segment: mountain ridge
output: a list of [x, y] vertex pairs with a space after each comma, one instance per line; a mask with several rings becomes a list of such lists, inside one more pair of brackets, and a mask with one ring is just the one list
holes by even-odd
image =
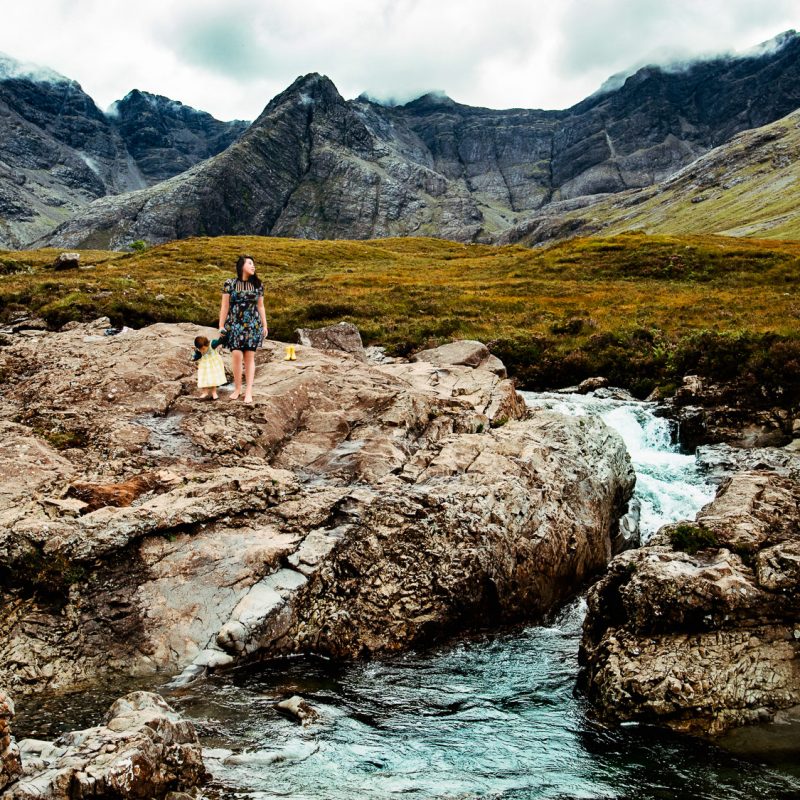
[[303, 75], [268, 102], [261, 114], [229, 147], [182, 172], [134, 193], [99, 198], [83, 208], [38, 242], [62, 246], [122, 247], [138, 238], [152, 243], [194, 235], [249, 234], [323, 238], [368, 238], [403, 235], [431, 235], [463, 241], [498, 242], [533, 224], [534, 219], [594, 204], [599, 196], [655, 186], [739, 132], [772, 122], [800, 106], [800, 36], [787, 31], [760, 55], [710, 59], [679, 70], [648, 66], [628, 77], [617, 90], [596, 93], [564, 111], [472, 108], [434, 91], [403, 105], [385, 106], [364, 96], [346, 101], [329, 78], [318, 73]]

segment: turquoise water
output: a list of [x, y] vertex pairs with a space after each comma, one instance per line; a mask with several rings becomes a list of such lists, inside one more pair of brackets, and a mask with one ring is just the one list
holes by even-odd
[[[169, 701], [198, 725], [214, 780], [209, 790], [219, 798], [342, 798], [531, 798], [645, 800], [667, 798], [787, 800], [800, 797], [797, 749], [790, 746], [768, 760], [754, 756], [746, 733], [737, 740], [737, 755], [714, 746], [636, 725], [609, 730], [595, 723], [583, 698], [575, 692], [578, 647], [584, 607], [580, 599], [546, 623], [473, 637], [431, 650], [380, 661], [339, 665], [321, 660], [301, 659], [257, 666], [212, 678], [178, 690], [161, 689]], [[675, 452], [668, 421], [655, 418], [646, 404], [551, 395], [527, 395], [530, 405], [555, 407], [567, 413], [600, 415], [623, 435], [636, 467], [644, 537], [665, 522], [690, 516], [713, 495], [694, 469], [694, 458]], [[117, 686], [109, 696], [74, 697], [68, 702], [38, 698], [36, 708], [21, 709], [16, 730], [46, 737], [67, 729], [96, 723], [110, 701], [126, 688]], [[295, 693], [305, 698], [320, 714], [316, 722], [302, 727], [278, 714], [275, 703]]]

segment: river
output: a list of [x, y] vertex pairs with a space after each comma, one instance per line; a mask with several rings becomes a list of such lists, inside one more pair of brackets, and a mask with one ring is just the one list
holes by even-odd
[[[635, 724], [611, 731], [595, 723], [583, 698], [574, 691], [584, 603], [580, 598], [545, 623], [518, 627], [384, 660], [343, 665], [321, 660], [298, 659], [234, 671], [178, 690], [162, 690], [169, 701], [198, 725], [214, 780], [210, 790], [219, 798], [346, 800], [354, 798], [505, 798], [512, 800], [599, 798], [638, 800], [684, 797], [712, 800], [743, 798], [795, 798], [800, 796], [800, 772], [790, 763], [767, 764], [711, 745]], [[598, 414], [623, 436], [635, 466], [644, 540], [665, 522], [690, 518], [714, 493], [698, 473], [692, 456], [677, 452], [670, 421], [653, 416], [650, 404], [590, 396], [523, 393], [529, 406], [554, 408], [569, 414]], [[275, 702], [291, 694], [302, 694], [320, 714], [316, 723], [302, 727], [276, 713]], [[54, 708], [40, 704], [38, 710], [21, 712], [16, 725], [38, 736], [53, 735]], [[57, 724], [65, 728], [95, 723], [79, 700], [71, 708], [59, 708]], [[100, 708], [101, 697], [91, 699]]]

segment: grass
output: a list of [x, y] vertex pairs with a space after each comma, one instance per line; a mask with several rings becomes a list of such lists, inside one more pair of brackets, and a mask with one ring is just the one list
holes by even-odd
[[315, 241], [258, 237], [197, 238], [172, 242], [136, 253], [84, 251], [80, 270], [56, 272], [49, 268], [59, 251], [51, 250], [0, 253], [0, 264], [14, 262], [14, 268], [0, 274], [0, 323], [27, 312], [44, 318], [54, 330], [69, 321], [109, 316], [113, 324], [137, 327], [160, 321], [216, 326], [222, 282], [231, 275], [238, 253], [252, 253], [265, 286], [271, 337], [294, 341], [294, 329], [350, 321], [359, 327], [366, 344], [381, 344], [400, 355], [462, 337], [486, 341], [528, 388], [569, 384], [598, 373], [641, 394], [676, 377], [675, 364], [691, 367], [685, 356], [699, 336], [712, 343], [763, 349], [778, 340], [796, 342], [800, 328], [800, 242], [717, 237], [628, 234], [603, 238], [577, 238], [542, 250], [516, 246], [465, 245], [437, 239], [411, 238], [360, 241]]

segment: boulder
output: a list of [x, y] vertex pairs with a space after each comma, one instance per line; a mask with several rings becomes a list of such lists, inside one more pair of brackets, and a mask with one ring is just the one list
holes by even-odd
[[53, 264], [53, 269], [59, 271], [78, 268], [80, 264], [80, 253], [74, 252], [63, 252], [58, 255]]
[[303, 346], [314, 347], [324, 350], [346, 352], [361, 361], [367, 361], [367, 357], [358, 328], [351, 323], [341, 322], [335, 325], [314, 329], [301, 328], [295, 331], [298, 343]]
[[785, 445], [790, 437], [787, 433], [786, 411], [776, 407], [770, 407], [765, 398], [755, 395], [752, 386], [736, 383], [716, 383], [708, 379], [693, 375], [685, 377], [672, 398], [662, 402], [660, 413], [675, 419], [679, 426], [678, 433], [681, 444], [688, 449], [694, 449], [700, 445], [725, 443], [744, 448], [765, 448]]
[[23, 766], [22, 775], [2, 794], [3, 800], [69, 800], [78, 797], [139, 798], [162, 798], [173, 790], [188, 789], [201, 783], [206, 777], [200, 746], [193, 726], [179, 717], [160, 696], [146, 692], [134, 692], [119, 699], [111, 707], [102, 726], [64, 734], [53, 743], [27, 739], [20, 742]]
[[198, 399], [193, 365], [188, 361], [197, 326], [160, 324], [114, 337], [104, 336], [106, 319], [20, 341], [0, 351], [0, 369], [15, 377], [0, 386], [0, 574], [8, 591], [0, 603], [4, 634], [0, 641], [0, 683], [17, 693], [87, 685], [103, 674], [179, 675], [179, 680], [265, 656], [312, 651], [339, 658], [391, 652], [495, 621], [535, 618], [561, 602], [607, 563], [634, 482], [632, 469], [621, 439], [600, 422], [565, 418], [548, 411], [531, 416], [511, 382], [486, 369], [426, 362], [374, 364], [333, 351], [304, 347], [296, 363], [282, 360], [284, 344], [270, 340], [258, 353], [253, 407], [223, 398], [213, 406]]
[[800, 514], [797, 503], [800, 492], [799, 478], [766, 471], [737, 473], [721, 487], [718, 497], [699, 513], [695, 522], [665, 526], [647, 547], [621, 554], [611, 564], [608, 573], [590, 590], [580, 654], [583, 684], [599, 715], [610, 722], [637, 721], [661, 725], [677, 731], [715, 736], [737, 726], [774, 719], [777, 712], [800, 704], [800, 593]]
[[413, 355], [410, 360], [427, 362], [440, 367], [455, 366], [464, 366], [476, 369], [484, 369], [494, 373], [502, 378], [507, 378], [507, 372], [501, 360], [492, 355], [486, 346], [480, 342], [468, 340], [460, 340], [435, 348], [421, 351]]
[[587, 378], [578, 385], [577, 389], [578, 393], [587, 394], [598, 389], [607, 388], [609, 385], [609, 380], [605, 377], [595, 377]]

